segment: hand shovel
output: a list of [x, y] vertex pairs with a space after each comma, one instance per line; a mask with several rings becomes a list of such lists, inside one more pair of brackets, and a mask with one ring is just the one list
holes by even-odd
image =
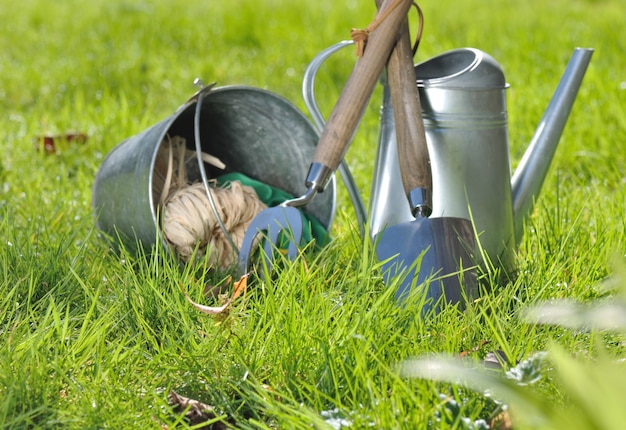
[[[382, 267], [384, 280], [388, 285], [397, 276], [403, 276], [395, 298], [404, 301], [412, 288], [416, 288], [430, 279], [430, 284], [423, 284], [427, 287], [424, 315], [429, 308], [438, 304], [441, 296], [445, 294], [445, 301], [454, 303], [462, 301], [465, 296], [474, 294], [476, 278], [471, 269], [474, 265], [471, 254], [474, 248], [474, 236], [471, 222], [467, 219], [447, 217], [427, 218], [432, 211], [431, 200], [432, 181], [429, 158], [416, 81], [408, 24], [406, 20], [401, 25], [397, 43], [388, 62], [387, 70], [396, 127], [399, 163], [403, 183], [415, 221], [389, 226], [375, 237], [376, 250], [379, 261], [383, 262]], [[413, 273], [418, 269], [417, 278]]]
[[[243, 243], [247, 245], [241, 248], [239, 256], [239, 270], [245, 273], [251, 251], [250, 245], [259, 232], [273, 231], [269, 240], [270, 248], [283, 230], [296, 246], [298, 242], [292, 238], [300, 238], [302, 226], [301, 215], [296, 208], [305, 205], [319, 192], [323, 191], [345, 154], [377, 82], [395, 44], [400, 24], [406, 19], [413, 0], [385, 0], [377, 17], [377, 26], [371, 31], [363, 55], [359, 58], [336, 103], [321, 134], [305, 183], [307, 187], [306, 193], [301, 197], [285, 202], [280, 206], [264, 210], [254, 219], [245, 234]], [[272, 260], [271, 254], [266, 252], [265, 260], [268, 265]]]

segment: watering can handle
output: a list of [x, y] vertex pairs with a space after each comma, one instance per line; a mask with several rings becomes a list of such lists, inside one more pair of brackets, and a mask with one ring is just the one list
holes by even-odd
[[407, 17], [412, 1], [408, 0], [385, 0], [380, 11], [385, 11], [390, 7], [394, 7], [370, 34], [363, 56], [359, 58], [334, 107], [322, 132], [306, 182], [308, 188], [313, 188], [317, 191], [323, 191], [331, 175], [337, 168], [344, 156], [373, 91], [394, 46], [401, 22]]
[[[430, 162], [420, 104], [419, 93], [417, 87], [408, 22], [406, 18], [401, 25], [397, 42], [388, 62], [387, 69], [388, 79], [396, 127], [399, 163], [403, 185], [409, 201], [411, 211], [415, 217], [419, 212], [424, 216], [429, 216], [432, 211], [432, 179]], [[381, 4], [381, 0], [377, 0], [377, 4]]]
[[[316, 126], [319, 133], [325, 128], [326, 121], [319, 108], [315, 96], [315, 82], [318, 71], [325, 61], [337, 52], [345, 47], [355, 44], [353, 40], [343, 40], [327, 48], [318, 54], [309, 64], [304, 74], [302, 84], [302, 93], [305, 104]], [[352, 203], [358, 223], [361, 237], [365, 238], [367, 218], [368, 214], [356, 183], [345, 158], [339, 163], [338, 171]]]

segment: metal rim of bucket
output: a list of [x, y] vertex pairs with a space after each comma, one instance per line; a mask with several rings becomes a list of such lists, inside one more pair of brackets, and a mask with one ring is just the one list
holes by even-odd
[[[234, 95], [238, 93], [253, 96], [260, 96], [270, 101], [290, 115], [292, 119], [298, 121], [300, 126], [311, 133], [311, 137], [315, 136], [315, 146], [319, 138], [319, 133], [306, 116], [289, 100], [268, 90], [246, 85], [227, 85], [212, 89], [203, 97], [203, 101], [210, 102], [218, 96]], [[334, 174], [324, 193], [316, 197], [313, 202], [302, 209], [306, 211], [312, 213], [321, 224], [329, 231], [333, 222], [336, 209], [336, 180]], [[189, 115], [193, 118], [196, 102], [193, 100], [181, 106], [177, 112], [177, 117], [172, 119], [162, 136], [161, 140], [165, 137], [172, 126], [185, 115]], [[311, 147], [311, 156], [306, 160], [306, 164], [301, 166], [302, 174], [298, 179], [303, 193], [306, 188], [304, 183], [307, 170], [315, 148]], [[286, 191], [295, 196], [301, 195], [293, 186], [291, 190], [267, 182], [264, 178], [254, 175], [248, 175], [253, 178]], [[157, 224], [157, 204], [154, 200], [152, 193], [150, 193], [150, 203], [153, 223]], [[157, 155], [157, 151], [154, 151], [150, 166], [150, 172], [149, 183], [152, 184]], [[327, 207], [316, 211], [312, 210], [325, 194], [327, 198]], [[188, 148], [195, 151], [192, 140], [188, 139]], [[203, 150], [206, 150], [205, 142], [201, 142]], [[326, 216], [319, 216], [321, 212], [326, 212]], [[209, 149], [209, 153], [213, 152]]]
[[[305, 115], [286, 99], [269, 91], [249, 86], [234, 85], [216, 88], [207, 92], [200, 105], [202, 122], [200, 129], [203, 151], [217, 156], [229, 165], [231, 171], [238, 171], [252, 178], [297, 196], [305, 189], [305, 178], [319, 139], [319, 133]], [[157, 196], [153, 195], [153, 186], [159, 187], [154, 181], [158, 149], [167, 135], [179, 135], [186, 140], [187, 148], [195, 152], [194, 121], [196, 98], [192, 97], [170, 116], [119, 143], [104, 158], [96, 176], [92, 191], [92, 204], [97, 227], [108, 236], [136, 249], [137, 244], [147, 250], [157, 242], [163, 244], [163, 236], [159, 226]], [[331, 227], [336, 207], [336, 183], [333, 177], [327, 189], [303, 209], [314, 216], [328, 231]], [[212, 170], [210, 178], [218, 176]], [[192, 179], [199, 179], [189, 172]]]

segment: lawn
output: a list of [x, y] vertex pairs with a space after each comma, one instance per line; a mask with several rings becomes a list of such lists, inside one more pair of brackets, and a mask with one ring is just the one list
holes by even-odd
[[[277, 267], [270, 281], [251, 275], [246, 293], [233, 302], [228, 315], [208, 316], [191, 307], [180, 287], [197, 303], [217, 304], [202, 296], [205, 285], [228, 284], [226, 273], [205, 273], [197, 267], [182, 266], [160, 247], [148, 254], [118, 251], [98, 233], [91, 204], [93, 180], [104, 158], [117, 144], [168, 117], [195, 92], [194, 78], [223, 85], [244, 84], [272, 91], [307, 112], [300, 92], [304, 69], [320, 50], [349, 37], [351, 27], [366, 27], [375, 16], [375, 2], [317, 0], [309, 2], [235, 0], [230, 2], [100, 0], [51, 2], [24, 0], [0, 5], [0, 185], [0, 421], [2, 428], [189, 428], [189, 421], [171, 405], [171, 392], [212, 405], [213, 428], [484, 428], [623, 428], [626, 378], [625, 360], [626, 227], [626, 42], [623, 36], [624, 6], [620, 0], [433, 1], [422, 4], [426, 24], [416, 63], [455, 47], [473, 46], [489, 53], [503, 66], [510, 87], [507, 91], [511, 166], [516, 168], [575, 46], [596, 49], [544, 185], [515, 256], [517, 271], [506, 276], [488, 269], [481, 273], [482, 297], [463, 310], [447, 307], [437, 316], [420, 314], [419, 296], [398, 307], [393, 289], [384, 285], [372, 245], [360, 239], [356, 217], [340, 181], [331, 243], [320, 252], [306, 252], [294, 262]], [[383, 92], [377, 87], [346, 157], [366, 203], [369, 198]], [[329, 114], [356, 60], [351, 47], [334, 56], [320, 71], [316, 93], [322, 112]], [[53, 153], [43, 150], [41, 136], [84, 133], [86, 142], [57, 140]], [[449, 366], [429, 375], [419, 372], [417, 359], [434, 355]], [[549, 319], [557, 310], [574, 312], [580, 325]], [[558, 305], [540, 318], [527, 311], [548, 301]], [[495, 354], [503, 358], [496, 371], [481, 371]]]

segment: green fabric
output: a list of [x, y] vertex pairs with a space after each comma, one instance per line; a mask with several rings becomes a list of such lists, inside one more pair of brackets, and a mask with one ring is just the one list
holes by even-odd
[[[246, 185], [252, 187], [258, 195], [259, 199], [269, 207], [275, 207], [286, 201], [295, 198], [283, 190], [268, 185], [237, 172], [232, 172], [216, 178], [218, 186], [226, 186], [233, 181], [239, 181], [242, 185]], [[303, 222], [304, 228], [302, 242], [306, 244], [314, 240], [318, 248], [327, 244], [330, 239], [328, 232], [320, 222], [312, 215], [302, 210], [300, 210], [305, 222]]]

